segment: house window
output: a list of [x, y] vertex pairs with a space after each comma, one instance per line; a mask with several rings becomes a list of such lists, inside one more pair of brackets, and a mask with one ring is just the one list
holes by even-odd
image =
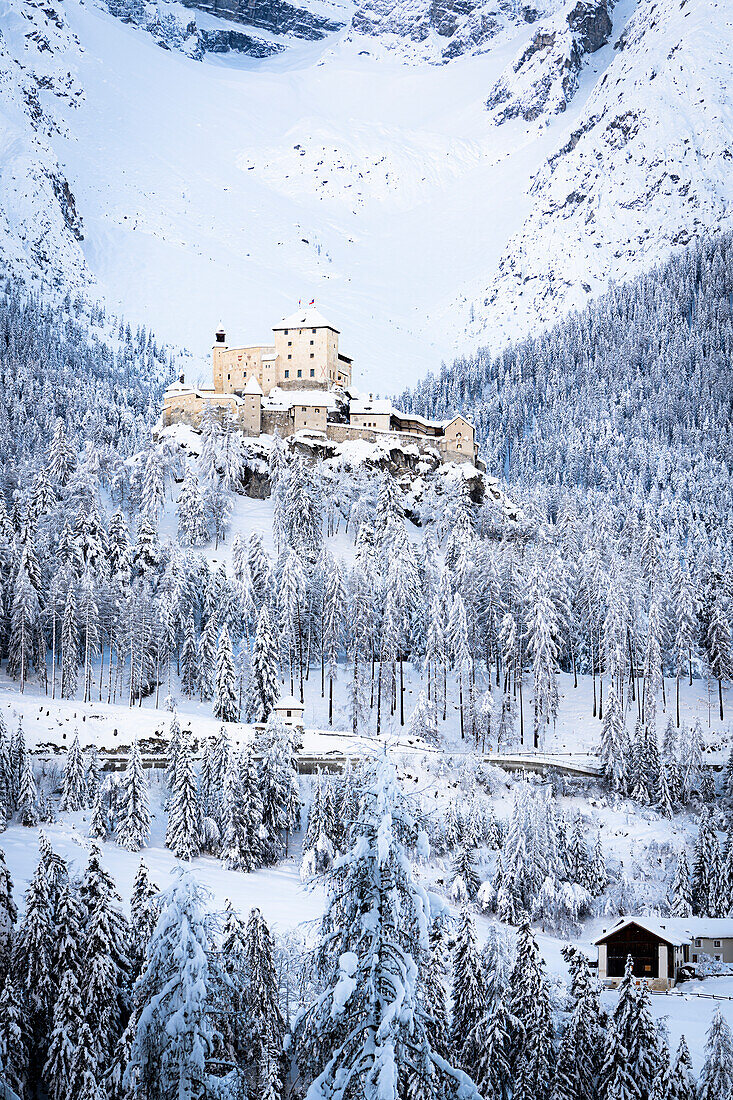
[[316, 329], [314, 327], [312, 330], [313, 335], [314, 334], [316, 333]]
[[309, 374], [310, 372], [310, 377], [314, 377], [315, 373], [315, 369], [311, 368]]
[[227, 380], [230, 380], [231, 379], [231, 375], [229, 373], [227, 376]]
[[721, 947], [721, 940], [717, 939], [719, 940], [714, 940], [714, 947], [719, 948]]
[[288, 354], [287, 358], [290, 360], [292, 359], [292, 354]]
[[286, 369], [284, 373], [285, 378], [288, 379], [289, 377], [289, 370]]
[[320, 413], [320, 408], [316, 408], [315, 411], [316, 413]]
[[701, 947], [702, 945], [702, 939], [700, 938], [696, 938], [695, 941], [695, 946], [697, 947]]
[[314, 345], [314, 341], [312, 340], [310, 340], [310, 346], [313, 346]]
[[286, 714], [289, 719], [292, 715], [292, 714], [291, 710], [287, 710], [286, 713]]
[[695, 953], [693, 953], [692, 956], [692, 961], [693, 963], [697, 963], [698, 961], [698, 955]]
[[288, 346], [292, 346], [292, 341], [288, 341]]
[[300, 369], [298, 369], [297, 373], [297, 377], [300, 378], [302, 377], [302, 370]]
[[314, 353], [310, 353], [310, 358], [313, 359], [314, 357]]
[[287, 329], [284, 330], [286, 337], [288, 334], [289, 330]]

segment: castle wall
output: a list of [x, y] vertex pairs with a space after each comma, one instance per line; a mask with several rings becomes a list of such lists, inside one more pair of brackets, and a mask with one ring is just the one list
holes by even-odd
[[[273, 346], [261, 346], [230, 348], [215, 344], [212, 353], [212, 362], [214, 389], [218, 392], [240, 392], [244, 390], [248, 378], [254, 374], [264, 391], [267, 392], [264, 382], [266, 376], [277, 376], [273, 362], [263, 361], [263, 356], [274, 353]], [[267, 389], [278, 383], [274, 379]]]
[[334, 442], [339, 443], [355, 439], [360, 439], [368, 442], [381, 444], [387, 449], [397, 446], [403, 448], [410, 445], [414, 445], [420, 454], [430, 453], [435, 454], [438, 449], [436, 445], [437, 441], [428, 437], [395, 432], [383, 432], [378, 430], [354, 427], [349, 424], [340, 424], [328, 423], [327, 428], [327, 437]]
[[277, 433], [282, 438], [286, 438], [295, 432], [293, 419], [289, 410], [274, 411], [263, 408], [261, 420], [261, 432], [264, 434], [273, 435]]
[[390, 413], [371, 413], [350, 413], [350, 424], [355, 427], [360, 428], [374, 428], [379, 431], [386, 432], [390, 430]]

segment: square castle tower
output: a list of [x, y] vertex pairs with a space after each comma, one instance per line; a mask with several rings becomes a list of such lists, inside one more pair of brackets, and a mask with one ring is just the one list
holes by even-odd
[[243, 395], [253, 376], [266, 396], [273, 388], [310, 390], [348, 388], [352, 379], [352, 360], [339, 351], [339, 332], [312, 305], [298, 310], [273, 327], [274, 341], [272, 345], [229, 348], [224, 330], [217, 331], [212, 352], [214, 392]]

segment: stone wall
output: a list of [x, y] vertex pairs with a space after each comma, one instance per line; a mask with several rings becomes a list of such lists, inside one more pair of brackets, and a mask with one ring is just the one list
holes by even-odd
[[382, 445], [388, 450], [395, 447], [403, 448], [414, 445], [420, 454], [434, 454], [438, 451], [437, 442], [434, 438], [407, 433], [383, 432], [374, 429], [358, 428], [350, 425], [329, 423], [327, 427], [327, 437], [334, 442], [341, 443], [347, 440], [361, 439], [371, 443], [378, 443]]
[[276, 411], [263, 409], [262, 414], [261, 430], [262, 434], [273, 435], [277, 432], [282, 439], [294, 434], [294, 423], [289, 411]]

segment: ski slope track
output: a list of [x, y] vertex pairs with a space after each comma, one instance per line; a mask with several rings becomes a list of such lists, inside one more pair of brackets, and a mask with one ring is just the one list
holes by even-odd
[[[250, 7], [231, 0], [230, 22], [213, 16], [211, 3], [156, 3], [162, 22], [136, 25], [121, 18], [122, 0], [0, 0], [0, 263], [5, 274], [47, 294], [80, 291], [153, 328], [160, 338], [189, 352], [185, 367], [191, 380], [206, 379], [212, 331], [223, 322], [232, 342], [267, 341], [270, 327], [300, 299], [314, 298], [341, 330], [344, 348], [355, 360], [357, 386], [392, 392], [478, 344], [493, 348], [558, 319], [608, 286], [654, 264], [695, 237], [730, 225], [733, 143], [733, 26], [729, 6], [712, 0], [546, 0], [534, 5], [371, 0], [357, 5], [319, 0]], [[223, 53], [202, 51], [201, 42], [217, 42]]]

